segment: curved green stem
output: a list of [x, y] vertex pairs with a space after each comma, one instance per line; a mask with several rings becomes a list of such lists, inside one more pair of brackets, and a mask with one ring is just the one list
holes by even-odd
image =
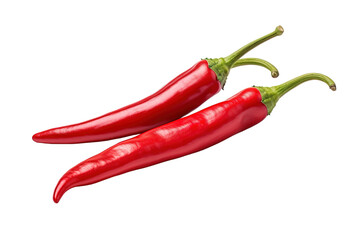
[[284, 30], [281, 26], [278, 26], [274, 31], [244, 46], [235, 52], [224, 58], [225, 62], [226, 65], [230, 68], [238, 59], [251, 50], [262, 43], [275, 37], [283, 34]]
[[211, 59], [205, 58], [208, 62], [209, 66], [216, 74], [218, 79], [223, 87], [224, 87], [228, 75], [231, 67], [232, 67], [235, 62], [252, 49], [264, 42], [282, 34], [285, 30], [280, 26], [278, 26], [274, 31], [256, 40], [249, 43], [228, 56], [224, 58]]
[[255, 65], [263, 67], [267, 69], [271, 72], [271, 76], [274, 78], [276, 78], [279, 76], [279, 72], [277, 68], [269, 62], [268, 62], [265, 60], [257, 58], [244, 58], [236, 61], [232, 66], [232, 68], [240, 66], [249, 65]]
[[275, 106], [278, 100], [285, 94], [292, 89], [305, 82], [311, 80], [319, 80], [325, 83], [329, 86], [331, 90], [335, 91], [336, 90], [336, 86], [334, 81], [328, 77], [322, 74], [316, 73], [308, 73], [295, 78], [284, 83], [276, 86], [270, 87], [256, 87], [260, 92], [262, 97], [262, 101], [266, 106], [268, 110], [268, 114], [270, 114]]

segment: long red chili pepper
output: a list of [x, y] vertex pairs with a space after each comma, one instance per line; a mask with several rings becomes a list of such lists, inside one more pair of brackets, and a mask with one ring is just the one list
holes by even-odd
[[[232, 67], [248, 64], [260, 65], [268, 68], [275, 69], [272, 65], [259, 59], [243, 59], [243, 61], [237, 62], [238, 59], [253, 48], [270, 39], [283, 33], [283, 29], [280, 25], [276, 30], [246, 45], [242, 48], [225, 58], [211, 59], [206, 59], [199, 62], [191, 68], [178, 76], [157, 92], [150, 96], [137, 102], [101, 116], [81, 123], [50, 129], [36, 134], [32, 137], [34, 141], [44, 143], [80, 143], [107, 140], [137, 134], [172, 121], [185, 115], [195, 109], [218, 92], [225, 84], [229, 72]], [[273, 78], [278, 75], [276, 69], [272, 72]]]
[[57, 203], [65, 192], [71, 188], [84, 185], [92, 184], [117, 175], [163, 162], [196, 152], [202, 150], [220, 142], [239, 132], [240, 132], [262, 121], [271, 112], [279, 98], [292, 89], [302, 83], [312, 79], [316, 79], [327, 83], [332, 90], [336, 90], [335, 84], [331, 79], [326, 76], [321, 74], [312, 73], [303, 75], [277, 86], [271, 87], [253, 87], [245, 89], [229, 99], [188, 116], [145, 132], [133, 138], [123, 141], [92, 157], [80, 163], [65, 173], [58, 183], [55, 189], [53, 199]]

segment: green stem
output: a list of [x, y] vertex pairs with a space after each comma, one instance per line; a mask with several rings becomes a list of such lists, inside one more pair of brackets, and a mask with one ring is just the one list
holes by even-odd
[[228, 75], [230, 70], [235, 62], [252, 49], [264, 42], [282, 34], [285, 30], [280, 26], [278, 26], [274, 31], [256, 40], [249, 43], [228, 56], [224, 58], [211, 59], [205, 58], [208, 62], [209, 66], [216, 74], [218, 79], [223, 87], [224, 87]]
[[279, 76], [279, 72], [277, 68], [269, 62], [268, 62], [265, 60], [257, 58], [244, 58], [236, 61], [232, 66], [232, 68], [240, 66], [249, 65], [255, 65], [263, 67], [267, 69], [271, 72], [271, 76], [274, 78], [276, 78]]
[[319, 80], [325, 83], [329, 86], [331, 90], [335, 91], [336, 90], [336, 86], [334, 81], [328, 77], [322, 74], [316, 73], [308, 73], [295, 78], [284, 83], [276, 86], [270, 87], [256, 87], [260, 92], [262, 97], [262, 101], [266, 106], [268, 110], [268, 114], [270, 114], [275, 106], [278, 100], [285, 94], [292, 89], [305, 82], [311, 80]]
[[232, 66], [238, 59], [251, 50], [262, 43], [275, 37], [283, 34], [284, 30], [281, 26], [278, 26], [274, 31], [244, 46], [235, 52], [224, 58], [226, 66], [227, 65], [230, 69]]

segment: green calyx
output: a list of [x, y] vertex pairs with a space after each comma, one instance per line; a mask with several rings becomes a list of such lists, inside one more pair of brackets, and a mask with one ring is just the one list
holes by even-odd
[[226, 63], [224, 58], [219, 58], [211, 59], [205, 58], [205, 59], [208, 63], [209, 68], [213, 70], [216, 73], [217, 77], [221, 84], [221, 86], [223, 89], [226, 82], [227, 77], [230, 71], [231, 66], [229, 67], [230, 66]]
[[295, 78], [284, 83], [276, 86], [270, 87], [255, 87], [259, 90], [262, 97], [262, 101], [267, 108], [269, 116], [278, 101], [284, 94], [285, 94], [292, 89], [305, 82], [311, 80], [319, 80], [325, 83], [329, 86], [331, 90], [335, 91], [336, 89], [336, 85], [334, 81], [328, 77], [322, 74], [316, 73], [308, 73]]
[[222, 88], [223, 88], [226, 82], [226, 80], [231, 68], [235, 66], [234, 65], [241, 57], [252, 49], [264, 42], [277, 36], [281, 36], [284, 31], [284, 29], [280, 26], [278, 26], [274, 31], [248, 44], [233, 53], [228, 56], [224, 58], [217, 58], [213, 59], [205, 58], [206, 59], [209, 65], [209, 69], [210, 68], [216, 73], [217, 77], [221, 84]]
[[268, 111], [268, 114], [269, 116], [275, 106], [280, 97], [278, 95], [276, 91], [273, 87], [255, 87], [259, 90], [262, 97], [262, 102], [266, 107]]

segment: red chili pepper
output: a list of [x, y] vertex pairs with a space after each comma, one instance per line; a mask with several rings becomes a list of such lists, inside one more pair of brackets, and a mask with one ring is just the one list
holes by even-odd
[[243, 59], [237, 63], [237, 60], [250, 50], [262, 43], [270, 39], [283, 33], [283, 29], [280, 25], [275, 31], [252, 42], [225, 58], [211, 59], [202, 60], [196, 64], [191, 68], [178, 76], [154, 94], [142, 100], [99, 117], [80, 123], [51, 129], [38, 133], [33, 136], [33, 141], [44, 143], [80, 143], [107, 140], [137, 134], [172, 121], [185, 115], [195, 109], [218, 92], [225, 84], [229, 72], [232, 67], [249, 64], [261, 65], [275, 71], [271, 72], [274, 78], [278, 75], [276, 68], [270, 64], [260, 59]]
[[84, 185], [92, 184], [117, 175], [163, 162], [196, 152], [202, 150], [220, 142], [260, 122], [271, 112], [279, 98], [293, 88], [304, 82], [312, 79], [316, 79], [327, 83], [332, 90], [336, 90], [335, 83], [325, 75], [313, 73], [303, 75], [277, 86], [271, 87], [252, 87], [244, 90], [227, 100], [188, 116], [145, 132], [133, 138], [123, 141], [96, 155], [80, 163], [65, 173], [58, 183], [55, 189], [53, 199], [57, 203], [65, 192], [71, 188]]

